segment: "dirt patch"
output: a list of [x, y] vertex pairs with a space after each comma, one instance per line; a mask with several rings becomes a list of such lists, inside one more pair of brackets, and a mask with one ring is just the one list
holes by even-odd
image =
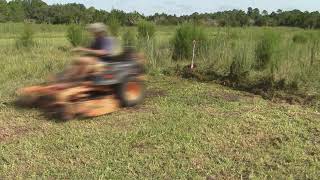
[[18, 126], [11, 126], [9, 127], [5, 127], [7, 128], [0, 127], [0, 142], [6, 141], [12, 139], [16, 137], [20, 137], [35, 131], [38, 131], [42, 128], [38, 127], [34, 127]]

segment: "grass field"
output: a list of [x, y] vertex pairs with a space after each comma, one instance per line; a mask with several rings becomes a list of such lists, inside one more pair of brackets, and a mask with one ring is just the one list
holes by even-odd
[[[318, 179], [320, 175], [320, 113], [315, 108], [271, 102], [253, 94], [237, 91], [212, 83], [204, 83], [163, 75], [159, 65], [173, 65], [169, 60], [159, 61], [170, 53], [158, 46], [147, 55], [154, 57], [150, 66], [152, 72], [147, 81], [148, 89], [146, 102], [138, 107], [125, 109], [107, 116], [86, 120], [80, 119], [67, 122], [61, 122], [45, 118], [39, 111], [16, 108], [13, 104], [16, 89], [41, 82], [51, 73], [61, 71], [73, 55], [64, 49], [69, 46], [63, 32], [58, 31], [49, 33], [49, 38], [45, 32], [36, 34], [37, 46], [32, 49], [15, 49], [14, 33], [11, 37], [1, 36], [0, 43], [0, 179], [24, 179], [28, 178], [53, 179], [187, 179]], [[164, 28], [157, 36], [164, 37], [172, 35], [171, 28]], [[168, 43], [168, 38], [158, 38], [157, 42]], [[221, 59], [228, 58], [226, 53], [221, 53]], [[217, 67], [222, 67], [221, 61], [217, 61]], [[301, 30], [291, 29], [294, 33]], [[248, 32], [257, 30], [249, 28]]]

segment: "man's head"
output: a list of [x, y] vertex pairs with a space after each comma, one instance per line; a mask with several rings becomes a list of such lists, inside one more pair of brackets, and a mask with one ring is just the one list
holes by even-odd
[[90, 24], [87, 26], [87, 30], [93, 34], [93, 35], [97, 37], [97, 36], [101, 36], [105, 34], [107, 30], [107, 26], [102, 23], [92, 23], [94, 24]]

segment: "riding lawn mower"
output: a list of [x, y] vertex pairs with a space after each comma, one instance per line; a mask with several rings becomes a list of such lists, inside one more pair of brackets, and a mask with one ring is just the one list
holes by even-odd
[[[42, 109], [49, 116], [65, 120], [69, 120], [78, 117], [94, 117], [103, 115], [117, 111], [122, 107], [131, 107], [140, 104], [144, 99], [145, 94], [144, 71], [143, 58], [139, 56], [132, 49], [128, 49], [121, 54], [122, 55], [108, 57], [103, 65], [103, 69], [101, 72], [89, 74], [80, 80], [72, 81], [57, 80], [53, 82], [46, 83], [42, 85], [29, 87], [18, 90], [19, 99], [18, 100], [18, 104], [25, 107], [37, 107]], [[63, 73], [57, 75], [57, 77], [64, 77]]]

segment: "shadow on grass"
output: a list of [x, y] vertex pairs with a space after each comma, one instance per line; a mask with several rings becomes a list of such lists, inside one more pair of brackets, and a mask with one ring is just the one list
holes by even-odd
[[10, 102], [7, 102], [8, 106], [10, 106], [16, 109], [27, 110], [35, 109], [41, 112], [41, 116], [44, 120], [51, 121], [57, 123], [64, 123], [72, 119], [66, 119], [66, 118], [61, 116], [59, 113], [62, 113], [61, 111], [58, 111], [58, 113], [53, 113], [53, 111], [48, 108], [43, 108], [44, 104], [41, 105], [39, 104], [27, 102], [19, 98], [15, 100]]

